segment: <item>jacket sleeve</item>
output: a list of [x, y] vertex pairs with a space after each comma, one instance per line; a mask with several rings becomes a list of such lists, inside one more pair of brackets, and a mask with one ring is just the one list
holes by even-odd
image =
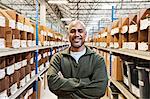
[[62, 90], [64, 94], [65, 90], [67, 92], [65, 93], [70, 92], [77, 91], [79, 87], [80, 89], [84, 84], [79, 81], [78, 79], [74, 78], [65, 78], [59, 77], [58, 73], [60, 69], [61, 61], [60, 54], [56, 53], [58, 54], [56, 54], [52, 57], [50, 62], [50, 66], [48, 70], [47, 78], [48, 84], [49, 89], [54, 93], [57, 94], [61, 93]]
[[107, 73], [106, 68], [105, 62], [103, 58], [99, 56], [98, 55], [98, 60], [95, 65], [94, 67], [95, 67], [91, 78], [88, 82], [88, 79], [86, 82], [88, 83], [83, 87], [85, 88], [79, 88], [79, 90], [78, 90], [73, 94], [75, 94], [83, 98], [94, 99], [92, 98], [102, 97], [105, 93], [108, 81]]

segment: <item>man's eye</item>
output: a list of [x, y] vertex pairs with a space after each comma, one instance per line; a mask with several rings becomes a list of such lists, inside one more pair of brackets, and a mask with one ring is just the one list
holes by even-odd
[[77, 30], [73, 29], [69, 32], [71, 33], [75, 33], [76, 31]]
[[83, 29], [78, 29], [79, 34], [80, 33], [83, 33]]

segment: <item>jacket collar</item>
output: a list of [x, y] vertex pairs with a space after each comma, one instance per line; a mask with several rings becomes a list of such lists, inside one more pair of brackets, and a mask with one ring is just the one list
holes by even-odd
[[[92, 54], [95, 52], [93, 51], [89, 48], [90, 47], [84, 46], [86, 47], [86, 51], [85, 55]], [[62, 53], [62, 54], [66, 55], [70, 55], [70, 47], [69, 47], [60, 53]]]

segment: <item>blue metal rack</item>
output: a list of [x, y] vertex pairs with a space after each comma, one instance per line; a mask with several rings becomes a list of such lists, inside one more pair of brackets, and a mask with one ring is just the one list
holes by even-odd
[[[111, 75], [112, 71], [111, 73], [112, 69], [112, 52], [110, 50], [110, 77]], [[115, 12], [114, 14], [115, 9], [113, 5], [112, 7], [112, 15], [111, 19], [112, 17], [112, 22], [117, 19], [119, 19], [114, 17]]]
[[[36, 68], [36, 74], [38, 74], [38, 20], [39, 18], [38, 13], [39, 5], [38, 0], [36, 0], [36, 49], [37, 47], [35, 54], [36, 52], [35, 56], [36, 54], [35, 58], [36, 56], [36, 62], [35, 60]], [[36, 79], [35, 84], [36, 98], [37, 99], [38, 99], [38, 79]]]

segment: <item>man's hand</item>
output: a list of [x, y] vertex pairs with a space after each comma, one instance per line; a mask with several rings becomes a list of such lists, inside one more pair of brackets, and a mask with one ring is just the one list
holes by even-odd
[[60, 78], [64, 78], [63, 74], [59, 71], [58, 74]]

